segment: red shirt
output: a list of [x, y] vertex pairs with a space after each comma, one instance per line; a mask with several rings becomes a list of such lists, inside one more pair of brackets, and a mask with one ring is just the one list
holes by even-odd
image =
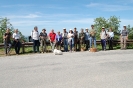
[[49, 33], [49, 35], [51, 42], [54, 42], [56, 38], [56, 34], [54, 33]]

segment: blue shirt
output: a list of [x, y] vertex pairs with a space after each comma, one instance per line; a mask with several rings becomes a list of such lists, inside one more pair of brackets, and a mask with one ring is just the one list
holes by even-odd
[[85, 40], [89, 40], [90, 36], [89, 32], [85, 32]]
[[58, 35], [57, 33], [56, 37], [56, 41], [61, 42], [62, 38], [62, 35]]

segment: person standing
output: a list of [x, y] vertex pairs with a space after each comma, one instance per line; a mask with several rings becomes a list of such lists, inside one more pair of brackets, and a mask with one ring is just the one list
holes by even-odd
[[70, 29], [70, 30], [67, 37], [68, 37], [68, 41], [70, 48], [70, 52], [75, 51], [73, 50], [74, 44], [74, 35], [72, 29]]
[[62, 37], [62, 34], [61, 36], [60, 32], [61, 31], [57, 32], [56, 37], [56, 49], [61, 50]]
[[7, 28], [5, 34], [3, 35], [4, 43], [5, 53], [6, 57], [8, 55], [11, 55], [9, 54], [11, 47], [11, 41], [12, 35], [9, 28]]
[[40, 40], [41, 52], [43, 53], [47, 51], [46, 47], [47, 47], [46, 43], [47, 39], [47, 36], [46, 29], [42, 29], [42, 32], [40, 34]]
[[81, 29], [81, 32], [79, 34], [80, 45], [80, 50], [81, 48], [81, 46], [86, 46], [84, 45], [85, 43], [85, 36], [84, 29]]
[[90, 34], [88, 30], [88, 28], [86, 28], [85, 37], [86, 50], [88, 50], [89, 46]]
[[73, 35], [74, 33], [74, 50], [77, 51], [77, 44], [79, 49], [78, 38], [78, 32], [76, 26], [74, 29]]
[[94, 44], [95, 49], [96, 47], [96, 30], [94, 29], [94, 25], [91, 25], [91, 29], [92, 28], [89, 33], [90, 33], [90, 49], [92, 46], [92, 41]]
[[123, 26], [124, 29], [122, 30], [120, 38], [121, 38], [121, 49], [126, 49], [126, 43], [128, 39], [128, 31], [126, 27], [126, 25]]
[[52, 53], [54, 51], [56, 42], [56, 33], [55, 35], [53, 28], [49, 34], [49, 38], [52, 49]]
[[21, 37], [18, 31], [18, 29], [16, 29], [13, 34], [13, 40], [14, 38], [13, 44], [15, 48], [16, 55], [19, 55], [20, 48], [21, 46], [21, 42], [20, 41]]
[[106, 51], [106, 42], [107, 34], [105, 30], [105, 27], [102, 27], [102, 32], [101, 30], [100, 36], [101, 40], [102, 50]]
[[63, 31], [62, 35], [64, 47], [64, 51], [67, 52], [68, 50], [68, 37], [67, 39], [68, 34], [66, 30], [66, 28], [64, 28]]
[[109, 50], [113, 50], [113, 44], [114, 32], [113, 33], [112, 28], [110, 28], [108, 33], [106, 34], [108, 34], [108, 38]]
[[35, 54], [36, 52], [36, 48], [37, 50], [37, 52], [40, 53], [39, 50], [40, 43], [39, 40], [39, 35], [38, 28], [39, 27], [35, 26], [33, 31], [31, 32], [31, 36], [33, 40], [33, 50]]

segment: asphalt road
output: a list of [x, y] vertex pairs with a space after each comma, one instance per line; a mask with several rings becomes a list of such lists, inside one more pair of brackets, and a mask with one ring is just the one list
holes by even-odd
[[40, 54], [24, 55], [16, 56], [12, 56], [0, 57], [0, 88], [133, 88], [133, 50], [113, 50], [111, 51], [101, 51], [94, 53], [86, 51], [84, 52], [63, 53], [63, 55], [55, 55], [51, 53]]

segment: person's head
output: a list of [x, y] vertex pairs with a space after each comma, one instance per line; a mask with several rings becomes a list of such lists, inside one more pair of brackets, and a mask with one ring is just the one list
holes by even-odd
[[54, 33], [54, 29], [53, 30], [52, 28], [51, 33]]
[[105, 31], [105, 27], [102, 27], [102, 31]]
[[8, 29], [7, 27], [6, 32], [9, 33], [10, 31], [9, 27]]
[[94, 25], [91, 25], [92, 30], [94, 27]]
[[71, 30], [70, 28], [69, 33], [72, 33], [72, 29]]
[[46, 31], [46, 29], [42, 29], [42, 32], [45, 33]]
[[63, 32], [66, 32], [66, 28], [63, 28]]
[[36, 25], [34, 28], [35, 31], [38, 31], [38, 27]]
[[84, 31], [83, 27], [82, 29], [81, 27], [81, 33], [85, 32]]
[[75, 27], [74, 30], [75, 31], [78, 29]]
[[113, 31], [111, 27], [109, 30], [109, 32], [112, 32]]
[[60, 31], [58, 31], [57, 34], [60, 35]]
[[18, 29], [14, 29], [16, 30], [13, 32], [18, 33]]
[[88, 32], [88, 28], [84, 29], [87, 31], [85, 32]]
[[123, 27], [126, 31], [126, 25], [125, 25]]

